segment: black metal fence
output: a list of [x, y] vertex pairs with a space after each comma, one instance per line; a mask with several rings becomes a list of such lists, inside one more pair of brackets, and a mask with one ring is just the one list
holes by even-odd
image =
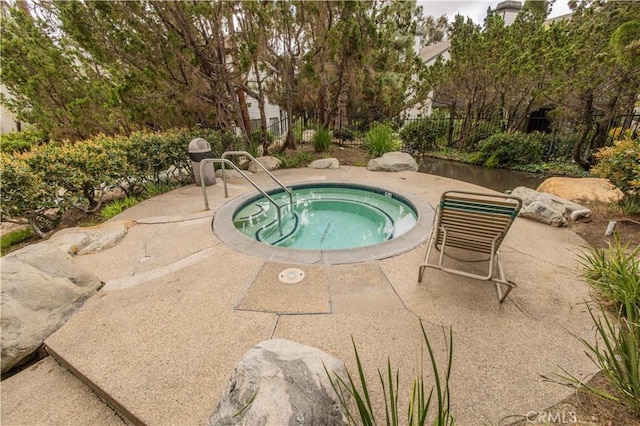
[[[439, 115], [434, 115], [429, 117], [411, 118], [397, 117], [387, 122], [403, 139], [403, 152], [419, 153], [431, 149], [448, 147], [467, 150], [474, 150], [479, 142], [494, 134], [507, 130], [514, 122], [527, 133], [539, 132], [544, 147], [546, 160], [563, 159], [570, 158], [573, 149], [584, 128], [580, 123], [533, 115], [521, 120], [472, 119]], [[318, 127], [317, 121], [311, 117], [294, 117], [292, 121], [286, 118], [280, 119], [270, 119], [267, 129], [277, 147], [285, 142], [289, 126], [291, 126], [296, 144], [313, 143], [315, 131]], [[347, 125], [340, 129], [332, 129], [333, 143], [348, 147], [357, 147], [361, 145], [367, 132], [373, 124], [357, 120], [349, 120]], [[619, 116], [610, 121], [606, 130], [608, 142], [626, 132], [636, 136], [640, 133], [640, 114], [629, 114]], [[594, 117], [594, 124], [588, 132], [587, 140], [592, 142], [598, 132], [598, 117]], [[251, 127], [259, 128], [259, 120], [255, 120]]]

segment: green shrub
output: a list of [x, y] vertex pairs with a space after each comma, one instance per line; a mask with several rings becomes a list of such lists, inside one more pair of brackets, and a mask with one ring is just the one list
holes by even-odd
[[504, 132], [493, 135], [481, 142], [478, 146], [479, 151], [472, 156], [472, 162], [476, 164], [482, 164], [486, 167], [491, 168], [500, 168], [531, 164], [542, 163], [542, 148], [539, 140], [535, 137], [529, 137], [525, 134]]
[[[387, 360], [386, 372], [377, 371], [383, 392], [385, 405], [385, 419], [378, 420], [372, 406], [367, 382], [356, 346], [352, 338], [358, 372], [357, 380], [360, 385], [360, 390], [356, 385], [356, 380], [347, 369], [347, 378], [341, 377], [335, 373], [331, 374], [325, 369], [333, 388], [336, 393], [350, 424], [374, 425], [379, 424], [398, 425], [401, 417], [399, 411], [398, 400], [399, 370], [393, 374], [390, 359]], [[408, 405], [406, 417], [408, 425], [425, 425], [429, 420], [433, 425], [444, 426], [455, 424], [450, 409], [450, 392], [449, 385], [453, 356], [453, 336], [450, 328], [448, 339], [445, 334], [445, 340], [448, 344], [447, 349], [447, 365], [444, 374], [438, 369], [435, 361], [434, 352], [421, 320], [420, 322], [424, 343], [427, 349], [435, 383], [434, 387], [427, 393], [425, 389], [425, 383], [422, 364], [425, 360], [421, 358], [420, 373], [413, 381], [412, 390], [408, 400]], [[432, 402], [436, 402], [434, 419], [429, 419], [433, 407]], [[349, 400], [350, 398], [354, 400], [357, 412], [352, 409]], [[435, 401], [433, 398], [435, 389]]]
[[385, 153], [395, 151], [401, 148], [401, 142], [398, 141], [395, 134], [390, 126], [379, 123], [374, 123], [370, 130], [366, 133], [364, 141], [363, 148], [373, 157], [379, 157]]
[[[499, 122], [483, 120], [480, 120], [473, 123], [471, 128], [464, 142], [465, 149], [470, 151], [475, 150], [478, 144], [491, 136], [502, 132], [502, 126]], [[445, 131], [444, 136], [446, 133], [446, 127]]]
[[204, 137], [211, 145], [213, 157], [218, 157], [226, 150], [238, 150], [243, 142], [233, 135], [206, 129], [177, 129], [161, 133], [137, 132], [128, 137], [121, 136], [111, 137], [99, 135], [91, 139], [74, 143], [66, 142], [50, 142], [44, 145], [35, 146], [27, 153], [0, 153], [0, 190], [3, 194], [0, 209], [2, 218], [16, 219], [21, 218], [27, 219], [37, 235], [42, 237], [56, 226], [62, 214], [72, 206], [86, 211], [96, 211], [100, 206], [105, 193], [108, 189], [120, 186], [131, 195], [148, 185], [169, 185], [180, 184], [192, 177], [191, 163], [188, 154], [188, 144], [194, 137]]
[[626, 194], [632, 195], [640, 192], [640, 138], [634, 138], [627, 137], [617, 141], [616, 140], [612, 146], [601, 148], [595, 155], [597, 162], [591, 171], [598, 176], [609, 179], [613, 184]]
[[49, 186], [64, 189], [63, 196], [67, 203], [84, 211], [95, 211], [100, 205], [104, 196], [106, 188], [118, 186], [128, 171], [127, 162], [120, 143], [115, 139], [103, 136], [99, 136], [89, 140], [72, 143], [50, 143], [35, 151], [30, 160], [31, 169], [42, 176]]
[[424, 151], [436, 149], [436, 143], [439, 138], [446, 136], [448, 129], [448, 120], [441, 117], [428, 118], [413, 120], [406, 124], [400, 129], [399, 136], [404, 146], [412, 150], [419, 150]]
[[41, 132], [33, 130], [27, 130], [25, 131], [8, 133], [0, 135], [0, 147], [2, 152], [7, 153], [25, 152], [46, 142], [46, 139]]
[[314, 134], [313, 141], [314, 150], [317, 152], [328, 152], [332, 143], [332, 138], [331, 134], [328, 129], [323, 126], [319, 126], [316, 130]]
[[[0, 205], [0, 217], [4, 220], [23, 218], [27, 220], [35, 233], [40, 237], [44, 237], [45, 233], [53, 229], [57, 224], [62, 214], [67, 207], [64, 203], [64, 199], [58, 198], [58, 185], [47, 178], [44, 171], [32, 169], [31, 163], [35, 155], [32, 151], [24, 154], [12, 154], [0, 153], [0, 191], [2, 198]], [[67, 168], [67, 173], [71, 173]]]

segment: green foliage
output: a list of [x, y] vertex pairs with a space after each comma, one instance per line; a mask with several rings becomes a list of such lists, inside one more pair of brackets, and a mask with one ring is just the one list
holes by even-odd
[[[358, 373], [357, 380], [347, 371], [347, 378], [341, 377], [334, 372], [333, 375], [325, 369], [333, 388], [337, 395], [350, 424], [374, 425], [380, 423], [397, 426], [400, 422], [401, 417], [398, 404], [399, 370], [393, 373], [391, 363], [388, 358], [385, 374], [378, 370], [378, 375], [383, 392], [385, 405], [385, 415], [384, 420], [379, 420], [372, 407], [370, 394], [362, 363], [355, 343], [352, 338]], [[431, 424], [440, 426], [453, 425], [454, 419], [450, 410], [450, 398], [449, 385], [453, 356], [453, 337], [450, 329], [448, 339], [445, 334], [445, 340], [448, 344], [447, 349], [447, 365], [444, 374], [439, 370], [435, 361], [434, 352], [421, 320], [420, 324], [432, 370], [435, 386], [427, 393], [425, 389], [425, 383], [423, 369], [424, 357], [421, 358], [421, 363], [419, 367], [420, 375], [413, 379], [411, 394], [408, 401], [407, 425], [425, 425], [435, 407], [435, 416]], [[349, 398], [353, 399], [357, 408], [357, 412], [353, 411], [349, 403]], [[358, 380], [360, 388], [355, 384]], [[435, 400], [433, 399], [435, 389]]]
[[6, 233], [0, 237], [0, 256], [5, 254], [9, 252], [11, 248], [19, 244], [31, 239], [35, 236], [33, 232], [30, 228], [26, 228]]
[[522, 165], [540, 163], [542, 160], [542, 148], [539, 140], [535, 137], [530, 137], [527, 135], [519, 133], [506, 133], [493, 134], [478, 145], [479, 150], [472, 159], [472, 162], [476, 164], [482, 164], [486, 167], [491, 168], [499, 168], [512, 167]]
[[636, 194], [634, 195], [628, 195], [623, 198], [619, 201], [619, 206], [623, 214], [629, 216], [640, 216], [640, 194]]
[[2, 198], [0, 205], [0, 213], [3, 221], [26, 218], [37, 236], [44, 237], [44, 233], [54, 228], [59, 220], [66, 206], [63, 199], [58, 198], [58, 186], [54, 183], [40, 170], [35, 170], [30, 166], [35, 156], [32, 152], [23, 154], [10, 154], [0, 153], [0, 191]]
[[119, 199], [115, 199], [106, 204], [100, 211], [100, 215], [104, 220], [108, 220], [119, 214], [126, 209], [132, 207], [138, 203], [138, 200], [134, 197], [129, 196], [124, 198]]
[[493, 135], [502, 132], [502, 127], [501, 123], [494, 121], [480, 120], [472, 124], [472, 126], [464, 142], [464, 145], [467, 150], [475, 150], [478, 144]]
[[598, 294], [603, 300], [612, 302], [616, 311], [623, 315], [634, 312], [640, 308], [640, 246], [630, 249], [628, 244], [622, 245], [616, 235], [613, 244], [609, 243], [609, 247], [605, 249], [592, 248], [590, 253], [583, 253], [580, 257], [580, 262], [584, 269], [582, 276], [584, 280], [594, 287]]
[[441, 117], [429, 117], [422, 119], [412, 120], [400, 129], [399, 136], [404, 146], [410, 149], [424, 151], [435, 149], [438, 138], [444, 137], [447, 133], [449, 124], [448, 119]]
[[597, 159], [596, 165], [592, 168], [592, 172], [601, 177], [609, 179], [613, 184], [626, 194], [632, 195], [640, 192], [640, 138], [633, 139], [629, 137], [614, 142], [613, 146], [601, 148], [595, 155]]
[[67, 203], [85, 211], [95, 211], [101, 204], [106, 188], [118, 186], [123, 178], [127, 173], [127, 163], [121, 146], [111, 138], [100, 136], [94, 139], [75, 143], [68, 142], [62, 143], [50, 143], [35, 151], [29, 161], [31, 170], [42, 177], [52, 187], [56, 187], [64, 190], [63, 197]]
[[280, 162], [282, 168], [296, 168], [303, 167], [309, 164], [314, 159], [313, 155], [305, 151], [298, 150], [292, 153], [288, 152], [283, 153], [279, 153], [273, 154]]
[[364, 141], [363, 148], [373, 157], [379, 157], [385, 153], [395, 151], [401, 148], [401, 143], [396, 138], [396, 136], [391, 127], [385, 124], [378, 123], [374, 123], [370, 130], [366, 133]]
[[329, 130], [323, 126], [319, 126], [316, 130], [314, 134], [313, 141], [314, 150], [317, 152], [328, 152], [332, 143], [332, 136]]
[[45, 145], [35, 147], [29, 152], [12, 154], [0, 153], [0, 190], [3, 194], [0, 209], [3, 220], [23, 218], [27, 219], [37, 235], [44, 236], [47, 231], [54, 229], [62, 214], [71, 207], [88, 211], [98, 211], [107, 190], [120, 186], [133, 195], [142, 187], [150, 192], [149, 188], [172, 188], [171, 185], [180, 184], [192, 177], [191, 164], [188, 155], [188, 142], [195, 137], [204, 137], [210, 142], [213, 155], [219, 157], [224, 149], [233, 148], [238, 139], [223, 133], [199, 129], [191, 130], [177, 129], [162, 133], [141, 132], [133, 133], [130, 138], [99, 135], [89, 140], [77, 142], [50, 142]]
[[149, 198], [169, 192], [179, 187], [179, 183], [170, 183], [162, 182], [160, 183], [147, 183], [143, 185], [143, 197]]
[[598, 336], [603, 344], [592, 344], [582, 339], [590, 357], [598, 367], [613, 389], [612, 393], [600, 387], [587, 384], [563, 369], [564, 375], [560, 375], [560, 378], [569, 381], [568, 385], [574, 387], [578, 390], [620, 405], [629, 409], [636, 415], [640, 417], [640, 309], [636, 304], [635, 311], [629, 312], [627, 318], [621, 318], [617, 326], [608, 318], [606, 313], [602, 312], [601, 318], [597, 318], [589, 307], [589, 312], [596, 327]]
[[28, 151], [33, 147], [39, 146], [46, 142], [46, 139], [41, 132], [33, 130], [29, 130], [25, 131], [7, 133], [0, 135], [0, 145], [1, 151], [5, 153], [24, 152]]

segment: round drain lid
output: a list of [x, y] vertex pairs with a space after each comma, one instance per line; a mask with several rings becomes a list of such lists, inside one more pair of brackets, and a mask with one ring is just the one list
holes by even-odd
[[279, 279], [282, 283], [289, 284], [296, 284], [302, 281], [305, 277], [305, 273], [301, 269], [295, 268], [289, 268], [282, 271], [279, 275]]

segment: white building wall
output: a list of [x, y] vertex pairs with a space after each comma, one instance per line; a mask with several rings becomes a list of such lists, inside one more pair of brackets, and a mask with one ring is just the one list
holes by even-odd
[[[12, 112], [7, 109], [2, 105], [0, 108], [0, 134], [3, 134], [13, 132], [17, 130], [17, 121], [15, 116]], [[8, 91], [4, 85], [0, 85], [0, 90], [4, 96], [9, 96]]]

